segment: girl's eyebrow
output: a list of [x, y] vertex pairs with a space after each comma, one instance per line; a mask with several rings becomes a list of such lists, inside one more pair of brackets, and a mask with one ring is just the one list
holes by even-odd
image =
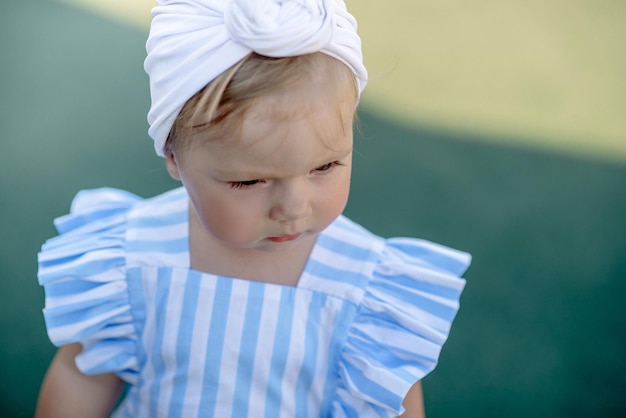
[[[276, 172], [273, 173], [260, 171], [243, 169], [241, 170], [232, 170], [228, 169], [224, 170], [217, 168], [212, 170], [220, 177], [226, 179], [250, 180], [261, 179], [270, 179], [276, 177], [281, 177], [276, 175]], [[320, 162], [313, 165], [310, 169], [314, 169], [324, 165], [347, 157], [353, 151], [352, 146], [348, 149], [332, 151], [334, 154], [329, 155]]]

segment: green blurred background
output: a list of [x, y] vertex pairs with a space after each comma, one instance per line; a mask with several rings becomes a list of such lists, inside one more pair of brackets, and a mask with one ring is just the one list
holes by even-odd
[[[428, 417], [626, 417], [626, 255], [626, 77], [626, 2], [618, 1], [497, 2], [493, 1], [352, 1], [348, 3], [359, 19], [371, 81], [363, 100], [352, 194], [347, 214], [378, 234], [417, 236], [466, 250], [474, 255], [461, 310], [436, 371], [424, 380]], [[154, 154], [144, 118], [150, 101], [143, 64], [148, 2], [100, 2], [98, 12], [79, 1], [33, 0], [0, 4], [0, 224], [4, 239], [0, 245], [0, 417], [32, 417], [39, 385], [54, 351], [46, 336], [41, 313], [43, 294], [36, 281], [36, 254], [42, 242], [55, 233], [50, 220], [67, 212], [71, 198], [78, 189], [104, 186], [121, 187], [147, 197], [175, 186]]]

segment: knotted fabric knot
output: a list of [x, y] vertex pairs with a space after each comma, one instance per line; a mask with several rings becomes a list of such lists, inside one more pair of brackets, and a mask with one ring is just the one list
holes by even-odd
[[231, 39], [262, 55], [273, 57], [281, 57], [306, 54], [318, 51], [330, 42], [334, 28], [334, 4], [332, 0], [233, 0], [227, 5], [224, 16], [225, 24]]

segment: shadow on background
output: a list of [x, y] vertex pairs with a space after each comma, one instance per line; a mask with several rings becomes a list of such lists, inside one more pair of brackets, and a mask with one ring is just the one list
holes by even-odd
[[[431, 129], [408, 128], [379, 118], [365, 110], [361, 115], [361, 136], [357, 139], [353, 188], [347, 214], [379, 234], [422, 237], [471, 252], [474, 256], [460, 313], [437, 370], [425, 380], [425, 395], [429, 417], [625, 417], [626, 370], [623, 302], [626, 291], [626, 192], [626, 166], [490, 144], [466, 135]], [[54, 351], [46, 336], [42, 318], [43, 292], [36, 283], [36, 253], [44, 240], [54, 235], [51, 219], [67, 212], [71, 198], [78, 189], [104, 186], [121, 187], [146, 197], [175, 186], [153, 152], [144, 117], [149, 103], [146, 78], [142, 68], [145, 34], [60, 5], [33, 1], [0, 5], [0, 120], [1, 126], [0, 225], [4, 239], [0, 246], [0, 417], [32, 417], [39, 385]]]

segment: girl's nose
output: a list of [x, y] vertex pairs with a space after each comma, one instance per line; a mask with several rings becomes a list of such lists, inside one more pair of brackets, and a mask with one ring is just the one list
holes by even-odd
[[282, 185], [278, 189], [275, 198], [274, 203], [270, 211], [270, 219], [280, 221], [295, 221], [309, 216], [312, 212], [311, 198], [310, 191], [306, 184], [306, 180], [296, 180]]

